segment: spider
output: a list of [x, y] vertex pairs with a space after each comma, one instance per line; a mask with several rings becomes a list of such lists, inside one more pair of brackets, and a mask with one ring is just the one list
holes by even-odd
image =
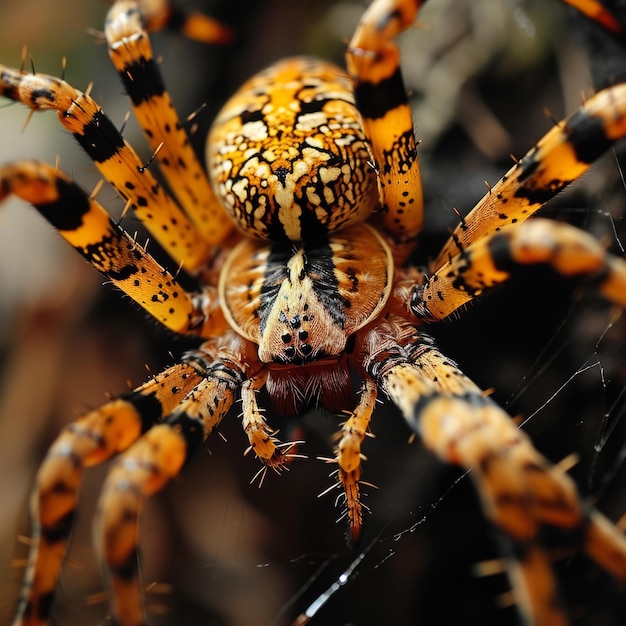
[[[97, 549], [104, 565], [113, 621], [126, 626], [147, 623], [137, 553], [139, 512], [143, 501], [173, 479], [236, 403], [251, 452], [265, 470], [282, 471], [299, 456], [299, 442], [279, 439], [272, 416], [298, 416], [314, 405], [344, 416], [332, 459], [351, 544], [359, 542], [363, 526], [362, 479], [363, 446], [377, 399], [388, 398], [426, 447], [443, 460], [468, 469], [489, 519], [502, 537], [504, 562], [521, 612], [528, 623], [554, 625], [567, 623], [550, 559], [541, 541], [543, 527], [551, 525], [570, 533], [578, 546], [619, 581], [626, 581], [626, 540], [601, 513], [583, 504], [565, 470], [546, 461], [504, 411], [437, 348], [427, 329], [531, 265], [545, 266], [570, 279], [592, 283], [602, 296], [621, 307], [626, 306], [626, 263], [608, 254], [594, 238], [567, 224], [539, 218], [528, 219], [626, 133], [626, 86], [618, 85], [600, 92], [553, 129], [504, 175], [461, 222], [427, 269], [412, 265], [411, 255], [424, 218], [417, 146], [394, 38], [416, 21], [420, 0], [375, 0], [367, 8], [346, 50], [347, 73], [327, 62], [310, 58], [287, 59], [250, 79], [219, 112], [207, 141], [208, 178], [200, 165], [159, 74], [147, 33], [173, 21], [186, 35], [212, 41], [228, 40], [229, 31], [201, 15], [170, 13], [169, 3], [117, 0], [110, 10], [104, 27], [109, 51], [170, 191], [157, 180], [87, 92], [83, 94], [62, 79], [0, 66], [0, 94], [38, 110], [53, 108], [102, 173], [171, 259], [166, 268], [113, 220], [95, 198], [54, 167], [30, 160], [0, 167], [0, 199], [13, 194], [30, 202], [86, 260], [170, 332], [200, 339], [198, 347], [136, 389], [92, 411], [66, 427], [50, 449], [38, 474], [32, 499], [33, 539], [14, 625], [43, 624], [48, 620], [77, 506], [77, 493], [84, 469], [114, 458], [101, 494], [95, 521]], [[184, 288], [180, 267], [194, 287]]]

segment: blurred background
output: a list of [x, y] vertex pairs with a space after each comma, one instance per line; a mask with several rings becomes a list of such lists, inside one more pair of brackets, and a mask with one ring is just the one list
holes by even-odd
[[[552, 126], [552, 120], [574, 110], [595, 85], [619, 81], [623, 46], [556, 0], [431, 0], [420, 15], [420, 24], [402, 36], [403, 70], [412, 102], [425, 182], [428, 220], [415, 259], [423, 263], [435, 254], [456, 222], [453, 207], [465, 213], [511, 165], [510, 153], [519, 158]], [[243, 452], [247, 446], [236, 412], [216, 432], [180, 478], [145, 506], [141, 526], [142, 566], [153, 625], [286, 625], [338, 579], [360, 554], [346, 548], [333, 494], [317, 498], [330, 484], [329, 467], [314, 458], [330, 454], [337, 418], [312, 414], [297, 421], [306, 433], [305, 459], [279, 477], [269, 473], [261, 489], [249, 484], [259, 465]], [[138, 308], [112, 290], [25, 204], [9, 200], [0, 211], [0, 551], [0, 624], [9, 623], [17, 598], [29, 531], [28, 497], [38, 465], [55, 435], [74, 417], [137, 384], [172, 361], [186, 346], [159, 330]], [[448, 355], [515, 416], [522, 415], [537, 447], [555, 463], [574, 452], [579, 462], [571, 471], [584, 495], [616, 520], [625, 513], [623, 392], [626, 375], [623, 325], [607, 306], [556, 277], [534, 270], [453, 319], [430, 329]], [[425, 625], [518, 624], [515, 612], [505, 605], [508, 583], [503, 576], [478, 576], [476, 564], [498, 557], [497, 546], [467, 478], [433, 460], [410, 435], [395, 411], [380, 409], [372, 422], [375, 439], [366, 440], [365, 480], [375, 484], [364, 502], [373, 510], [366, 520], [363, 560], [312, 623]], [[205, 102], [193, 140], [200, 151], [214, 112], [244, 79], [271, 62], [289, 54], [316, 54], [339, 62], [365, 3], [358, 0], [250, 0], [192, 3], [233, 26], [239, 37], [229, 49], [210, 48], [161, 32], [153, 40], [169, 89], [183, 119]], [[29, 47], [25, 67], [58, 76], [67, 57], [66, 79], [81, 90], [93, 82], [92, 94], [119, 127], [130, 107], [98, 37], [108, 5], [103, 1], [0, 0], [0, 63], [19, 67], [24, 46]], [[54, 611], [58, 626], [104, 623], [108, 611], [91, 545], [91, 521], [105, 467], [86, 472], [79, 518]], [[625, 195], [618, 151], [608, 154], [573, 189], [560, 196], [543, 214], [587, 228], [621, 255]], [[28, 123], [24, 106], [0, 102], [0, 163], [24, 157], [56, 162], [90, 191], [100, 175], [50, 113], [34, 115]], [[604, 626], [624, 623], [626, 605], [615, 584], [587, 559], [567, 553], [556, 564], [574, 623]], [[147, 162], [151, 154], [131, 120], [124, 133]], [[120, 216], [122, 205], [106, 186], [98, 197], [114, 216]], [[122, 223], [131, 233], [140, 226], [128, 216]], [[559, 547], [559, 538], [549, 536], [547, 544]], [[589, 65], [589, 49], [599, 62]]]

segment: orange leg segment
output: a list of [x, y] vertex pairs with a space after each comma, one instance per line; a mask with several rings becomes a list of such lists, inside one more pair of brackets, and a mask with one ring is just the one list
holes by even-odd
[[100, 172], [153, 235], [177, 265], [184, 262], [186, 270], [193, 270], [205, 264], [210, 254], [209, 244], [194, 228], [190, 220], [172, 200], [150, 171], [91, 96], [76, 89], [65, 81], [43, 74], [32, 74], [0, 65], [0, 95], [21, 102], [35, 111], [52, 109], [57, 111], [59, 122], [70, 132], [93, 161]]
[[496, 233], [507, 226], [523, 222], [546, 204], [549, 200], [584, 173], [594, 161], [610, 148], [614, 142], [626, 135], [626, 84], [620, 84], [597, 93], [573, 114], [555, 126], [518, 162], [486, 194], [456, 228], [431, 267], [431, 271], [437, 271], [464, 249], [482, 237]]
[[[181, 333], [190, 332], [209, 325], [207, 315], [190, 294], [186, 293], [171, 274], [161, 266], [111, 218], [100, 204], [81, 190], [79, 186], [53, 167], [42, 163], [29, 161], [3, 166], [0, 170], [0, 201], [9, 195], [14, 194], [31, 203], [59, 232], [64, 238], [102, 274], [166, 327], [173, 331]], [[219, 325], [223, 319], [220, 312], [213, 307], [214, 319], [209, 323]], [[211, 309], [210, 304], [203, 304], [207, 312]]]
[[512, 228], [508, 228], [486, 237], [469, 246], [429, 277], [424, 284], [415, 286], [410, 304], [412, 312], [420, 319], [442, 319], [486, 290], [507, 280], [512, 273], [523, 270], [524, 266], [535, 264], [545, 264], [564, 276], [590, 281], [602, 296], [622, 307], [626, 307], [626, 262], [607, 253], [594, 237], [570, 225], [549, 220], [536, 218]]
[[89, 413], [66, 428], [51, 447], [39, 471], [31, 503], [33, 522], [33, 535], [29, 558], [14, 626], [44, 626], [48, 620], [77, 504], [77, 493], [84, 468], [101, 463], [127, 447], [164, 415], [172, 411], [178, 401], [200, 382], [201, 377], [196, 368], [185, 363], [168, 369], [132, 392]]
[[[510, 548], [506, 564], [520, 610], [529, 623], [550, 626], [563, 626], [568, 622], [559, 602], [556, 581], [547, 555], [540, 545], [539, 532], [542, 525], [548, 524], [570, 531], [580, 530], [581, 545], [590, 556], [619, 579], [626, 580], [626, 540], [598, 511], [588, 513], [579, 500], [573, 483], [560, 468], [550, 465], [533, 447], [528, 437], [516, 427], [508, 415], [486, 396], [453, 362], [438, 351], [430, 339], [405, 322], [391, 319], [370, 331], [362, 338], [371, 350], [371, 359], [365, 365], [379, 385], [399, 408], [410, 427], [421, 436], [425, 446], [446, 462], [456, 464], [470, 471], [485, 511], [497, 528], [503, 530], [503, 538]], [[396, 345], [390, 343], [394, 336]]]
[[346, 60], [349, 73], [356, 80], [355, 93], [357, 105], [362, 115], [365, 132], [370, 140], [376, 168], [378, 170], [384, 211], [383, 222], [385, 230], [390, 233], [398, 244], [409, 243], [415, 238], [421, 229], [423, 221], [423, 205], [421, 179], [411, 112], [400, 68], [400, 54], [394, 39], [401, 32], [413, 24], [419, 7], [424, 3], [420, 0], [375, 0], [364, 13], [346, 52]]
[[219, 244], [234, 226], [214, 194], [204, 169], [194, 150], [184, 127], [180, 122], [153, 55], [148, 35], [143, 26], [138, 2], [131, 0], [119, 0], [110, 10], [106, 20], [105, 31], [111, 61], [118, 71], [132, 104], [136, 116], [154, 151], [168, 184], [201, 235], [212, 244]]
[[234, 403], [236, 383], [231, 377], [211, 375], [209, 370], [208, 377], [189, 394], [164, 423], [154, 426], [117, 459], [106, 480], [100, 499], [95, 523], [96, 537], [111, 585], [111, 609], [115, 622], [126, 625], [146, 624], [146, 620], [137, 554], [138, 536], [138, 518], [143, 500], [159, 491], [178, 474], [193, 452], [219, 423]]

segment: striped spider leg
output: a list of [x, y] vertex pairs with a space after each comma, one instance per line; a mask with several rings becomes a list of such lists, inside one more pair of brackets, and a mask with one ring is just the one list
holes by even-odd
[[[445, 319], [463, 305], [530, 265], [541, 265], [569, 278], [591, 283], [603, 297], [623, 308], [626, 302], [626, 266], [623, 260], [608, 255], [602, 245], [591, 236], [567, 224], [539, 218], [526, 221], [552, 197], [587, 170], [590, 164], [626, 133], [626, 85], [618, 85], [594, 95], [579, 110], [556, 126], [512, 167], [459, 224], [424, 279], [416, 285], [408, 274], [402, 297], [419, 320], [434, 322]], [[550, 563], [536, 541], [543, 523], [580, 533], [580, 544], [589, 555], [621, 581], [626, 580], [626, 540], [604, 517], [579, 502], [572, 482], [558, 468], [552, 467], [532, 448], [528, 440], [491, 400], [464, 386], [442, 395], [419, 394], [409, 403], [411, 383], [391, 375], [386, 383], [390, 393], [429, 447], [443, 458], [471, 469], [488, 515], [512, 540], [510, 575], [528, 623], [563, 624], [568, 622], [558, 603], [556, 585], [549, 572]], [[434, 377], [460, 379], [452, 364], [447, 364], [437, 355]], [[421, 368], [426, 367], [421, 358], [416, 362]]]

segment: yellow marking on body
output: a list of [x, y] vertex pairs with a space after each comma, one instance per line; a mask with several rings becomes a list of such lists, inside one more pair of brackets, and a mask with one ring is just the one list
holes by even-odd
[[[246, 235], [275, 241], [312, 239], [366, 219], [378, 204], [376, 175], [371, 166], [371, 154], [361, 126], [361, 117], [355, 108], [350, 79], [340, 69], [328, 63], [308, 58], [295, 58], [280, 62], [248, 81], [225, 105], [213, 125], [207, 146], [207, 161], [212, 180], [231, 216]], [[330, 167], [340, 169], [343, 176], [327, 175]], [[301, 88], [305, 80], [308, 88]]]

